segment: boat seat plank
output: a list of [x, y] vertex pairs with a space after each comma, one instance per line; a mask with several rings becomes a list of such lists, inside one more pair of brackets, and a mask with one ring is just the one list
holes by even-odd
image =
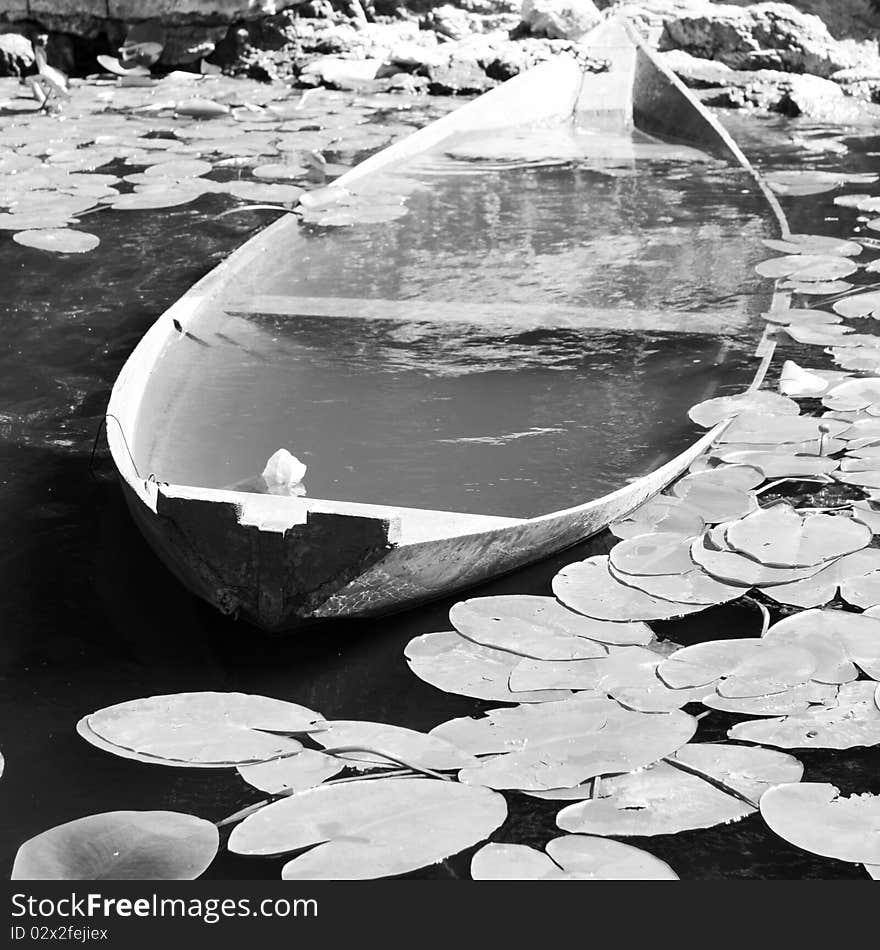
[[490, 327], [508, 327], [519, 330], [547, 328], [593, 329], [627, 331], [651, 331], [681, 334], [715, 334], [745, 327], [749, 318], [743, 315], [626, 308], [585, 308], [573, 305], [545, 303], [539, 306], [507, 302], [452, 302], [422, 299], [402, 300], [257, 295], [245, 301], [224, 304], [223, 310], [231, 316], [266, 315], [298, 317], [322, 317], [334, 319], [382, 320], [415, 323], [461, 323]]

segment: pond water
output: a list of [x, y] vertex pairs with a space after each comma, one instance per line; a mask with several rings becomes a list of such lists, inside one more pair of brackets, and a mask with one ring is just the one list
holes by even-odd
[[[4, 334], [0, 362], [0, 528], [5, 539], [0, 577], [2, 750], [6, 758], [0, 840], [5, 874], [21, 841], [59, 823], [96, 812], [120, 809], [174, 809], [217, 820], [263, 796], [231, 773], [146, 766], [108, 755], [84, 743], [73, 729], [78, 718], [100, 707], [141, 696], [187, 690], [240, 690], [302, 702], [332, 718], [361, 718], [427, 729], [450, 717], [477, 713], [491, 704], [441, 693], [409, 673], [402, 648], [413, 636], [447, 628], [450, 599], [394, 618], [357, 623], [335, 623], [285, 639], [273, 639], [223, 617], [187, 594], [152, 555], [130, 520], [103, 448], [94, 473], [88, 467], [93, 440], [118, 369], [155, 317], [254, 230], [254, 217], [212, 219], [228, 202], [210, 194], [191, 205], [159, 212], [101, 213], [94, 223], [103, 245], [87, 258], [52, 256], [0, 239], [0, 309]], [[545, 387], [570, 373], [565, 392], [583, 411], [609, 413], [609, 401], [624, 399], [622, 413], [605, 432], [615, 451], [639, 438], [660, 453], [644, 422], [633, 435], [636, 399], [654, 400], [676, 374], [675, 395], [650, 406], [650, 423], [681, 427], [684, 405], [715, 391], [711, 366], [724, 342], [721, 335], [630, 341], [614, 335], [601, 355], [578, 339], [571, 341], [571, 369], [549, 373], [532, 366], [523, 389], [535, 399], [528, 425], [511, 420], [509, 432], [559, 423]], [[682, 878], [865, 877], [859, 867], [811, 856], [785, 844], [754, 817], [735, 825], [631, 842], [669, 862]], [[871, 169], [876, 141], [849, 139], [849, 153], [830, 157], [797, 144], [817, 131], [796, 123], [736, 124], [746, 150], [770, 164]], [[877, 790], [877, 751], [801, 754], [809, 781], [833, 781], [844, 792]], [[761, 627], [757, 611], [739, 603], [656, 628], [681, 644], [711, 637], [756, 635]], [[539, 846], [555, 835], [555, 804], [510, 794], [510, 817], [494, 838]], [[566, 562], [608, 549], [603, 538], [486, 587], [481, 593], [548, 593], [550, 577]], [[789, 200], [794, 230], [848, 234], [828, 196]], [[222, 851], [206, 875], [217, 879], [278, 878], [282, 860], [243, 859]], [[489, 219], [513, 226], [526, 207], [521, 183], [499, 207], [474, 203], [474, 241], [490, 241], [477, 224]], [[599, 388], [589, 378], [612, 359], [640, 374], [631, 397]], [[285, 347], [314, 347], [331, 359], [321, 324], [310, 320], [302, 331], [281, 334]], [[538, 437], [522, 440], [540, 472], [561, 494], [571, 489], [554, 473], [555, 452], [538, 455]], [[417, 358], [418, 346], [364, 320], [362, 338], [378, 332], [383, 347], [401, 350], [404, 364]], [[471, 851], [410, 876], [425, 878], [467, 877]], [[469, 375], [448, 377], [430, 372], [425, 385], [463, 399]], [[701, 722], [700, 741], [720, 740], [735, 718], [715, 712]], [[635, 304], [661, 309], [677, 298], [674, 280], [658, 295], [644, 285]], [[662, 275], [669, 260], [686, 267], [687, 249], [664, 242], [654, 248]], [[724, 269], [730, 294], [753, 285], [746, 262]], [[664, 212], [685, 227], [689, 234], [700, 227], [697, 211], [676, 204]], [[462, 432], [442, 423], [449, 438], [498, 434], [476, 418]], [[603, 184], [623, 207], [633, 183], [624, 177]], [[657, 223], [645, 219], [634, 260], [643, 260]], [[553, 244], [551, 229], [534, 224], [536, 249]], [[591, 386], [593, 403], [577, 402], [576, 374]], [[428, 245], [406, 249], [414, 276]], [[589, 255], [606, 250], [609, 269], [617, 258], [604, 239], [590, 246]], [[255, 337], [273, 331], [274, 322], [248, 321]], [[554, 180], [555, 171], [521, 175], [521, 182]], [[346, 240], [319, 234], [311, 242]], [[527, 491], [514, 504], [533, 504]], [[505, 248], [485, 246], [500, 259]], [[399, 394], [388, 403], [399, 412]]]
[[[545, 166], [479, 160], [484, 143], [456, 143], [369, 183], [379, 197], [405, 192], [407, 213], [395, 220], [346, 228], [291, 224], [264, 255], [237, 277], [223, 301], [186, 324], [192, 335], [170, 343], [148, 383], [133, 450], [139, 470], [175, 484], [224, 488], [255, 477], [274, 450], [285, 446], [309, 466], [305, 486], [311, 497], [528, 517], [568, 507], [611, 491], [680, 452], [696, 437], [685, 410], [701, 399], [745, 389], [757, 363], [753, 353], [769, 296], [751, 266], [764, 256], [760, 238], [774, 233], [765, 203], [747, 173], [717, 162], [682, 163], [676, 149], [637, 143], [622, 139], [618, 159], [588, 155], [594, 144], [574, 135], [549, 148], [584, 153], [583, 159]], [[490, 155], [504, 155], [504, 139], [493, 137]], [[526, 144], [520, 136], [508, 145], [515, 153]]]

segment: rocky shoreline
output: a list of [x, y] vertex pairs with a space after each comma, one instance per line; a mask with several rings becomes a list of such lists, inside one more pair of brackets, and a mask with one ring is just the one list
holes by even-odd
[[[181, 69], [215, 71], [294, 86], [471, 95], [481, 93], [560, 51], [571, 49], [601, 16], [612, 0], [457, 0], [437, 5], [425, 0], [409, 0], [404, 7], [387, 0], [305, 0], [292, 4], [270, 0], [144, 0], [136, 6], [128, 0], [0, 0], [0, 75], [25, 76], [35, 71], [32, 40], [39, 32], [49, 33], [49, 62], [72, 74], [84, 75], [98, 71], [97, 54], [116, 54], [132, 24], [143, 24], [146, 13], [163, 41], [153, 72]], [[630, 0], [619, 4], [670, 67], [711, 106], [787, 114], [840, 123], [874, 121], [880, 116], [880, 2], [873, 0], [801, 0], [796, 5], [771, 2], [754, 4], [701, 0]]]

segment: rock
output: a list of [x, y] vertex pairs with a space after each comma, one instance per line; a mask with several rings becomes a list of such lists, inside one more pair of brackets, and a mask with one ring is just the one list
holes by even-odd
[[730, 81], [733, 70], [725, 64], [696, 57], [682, 50], [673, 50], [659, 53], [658, 58], [664, 65], [678, 75], [686, 85], [692, 88], [712, 88], [726, 85]]
[[310, 77], [324, 84], [348, 89], [368, 84], [377, 78], [383, 70], [384, 62], [380, 59], [345, 59], [333, 56], [323, 56], [306, 65], [301, 73], [301, 80]]
[[448, 64], [429, 67], [428, 72], [429, 85], [428, 89], [431, 94], [440, 95], [473, 95], [483, 93], [494, 87], [497, 83], [492, 79], [476, 64], [466, 61], [454, 60]]
[[227, 34], [227, 26], [215, 26], [186, 25], [166, 28], [165, 41], [159, 61], [164, 66], [178, 66], [189, 65], [210, 56]]
[[523, 0], [521, 11], [521, 21], [531, 35], [553, 39], [579, 40], [601, 20], [601, 15], [593, 0]]
[[666, 21], [659, 45], [660, 50], [681, 49], [698, 57], [715, 60], [739, 70], [774, 69], [827, 77], [837, 70], [853, 65], [860, 54], [857, 45], [841, 43], [834, 39], [818, 17], [800, 12], [790, 4], [770, 2], [744, 7], [732, 7], [708, 3], [702, 11]]
[[437, 47], [413, 42], [402, 42], [393, 47], [387, 57], [388, 62], [409, 71], [424, 70], [430, 67], [443, 65], [449, 62], [449, 53]]
[[449, 4], [445, 4], [427, 13], [420, 21], [420, 26], [426, 30], [431, 30], [440, 35], [448, 37], [454, 40], [460, 40], [474, 32], [471, 25], [472, 19], [468, 13]]
[[782, 94], [774, 110], [790, 116], [803, 116], [820, 120], [827, 119], [832, 120], [844, 105], [844, 94], [840, 86], [829, 80], [813, 75], [793, 75], [788, 78], [782, 90]]

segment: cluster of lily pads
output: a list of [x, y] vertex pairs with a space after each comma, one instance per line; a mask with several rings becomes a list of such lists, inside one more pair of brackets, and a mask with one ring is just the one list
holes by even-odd
[[[306, 190], [318, 188], [344, 172], [352, 162], [410, 132], [429, 118], [389, 95], [364, 96], [352, 102], [325, 90], [311, 90], [305, 95], [283, 88], [190, 73], [173, 73], [161, 80], [146, 79], [135, 87], [121, 79], [84, 81], [73, 85], [62, 116], [49, 116], [11, 80], [4, 80], [0, 90], [0, 114], [5, 116], [0, 135], [0, 230], [13, 231], [13, 239], [24, 246], [62, 253], [83, 253], [98, 247], [99, 237], [87, 230], [87, 216], [99, 211], [133, 211], [180, 207], [208, 194], [220, 194], [242, 202], [225, 213], [268, 205], [272, 210], [292, 211]], [[402, 212], [404, 192], [387, 187], [384, 195], [361, 193], [344, 201], [345, 213], [299, 209], [307, 223], [329, 226], [388, 220]], [[449, 108], [440, 100], [424, 107], [433, 117]], [[388, 120], [389, 112], [401, 116], [401, 121]], [[382, 124], [370, 120], [381, 114]]]

